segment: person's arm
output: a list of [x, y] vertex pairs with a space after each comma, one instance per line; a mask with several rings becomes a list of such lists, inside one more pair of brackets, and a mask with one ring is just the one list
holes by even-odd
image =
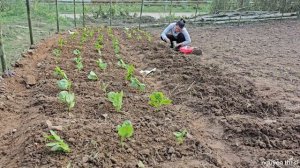
[[162, 33], [161, 35], [162, 39], [167, 40], [165, 41], [169, 41], [169, 40], [166, 35], [167, 35], [167, 33], [171, 31], [175, 24], [176, 23], [173, 23], [169, 24], [169, 26], [165, 28], [165, 29]]
[[185, 27], [182, 32], [185, 38], [185, 41], [181, 43], [177, 44], [178, 45], [185, 46], [191, 43], [191, 39], [189, 34], [187, 30], [186, 29]]

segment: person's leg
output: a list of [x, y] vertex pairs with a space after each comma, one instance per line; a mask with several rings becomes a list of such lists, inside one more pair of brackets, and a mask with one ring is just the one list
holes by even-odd
[[181, 43], [185, 41], [185, 37], [184, 37], [183, 33], [179, 33], [176, 40], [177, 43]]
[[[173, 45], [173, 41], [176, 41], [176, 39], [173, 35], [169, 34], [166, 35], [167, 37], [170, 41], [171, 42], [171, 46], [169, 47], [173, 48], [174, 46]], [[166, 42], [166, 40], [164, 40], [161, 36], [161, 40], [162, 40]]]
[[[183, 33], [179, 33], [176, 40], [177, 43], [181, 43], [185, 41], [185, 37], [184, 37]], [[176, 50], [180, 50], [178, 49], [182, 46], [178, 46], [174, 49]]]

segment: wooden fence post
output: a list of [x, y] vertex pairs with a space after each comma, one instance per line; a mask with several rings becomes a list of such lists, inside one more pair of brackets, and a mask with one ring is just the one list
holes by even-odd
[[76, 29], [76, 4], [75, 0], [73, 0], [73, 4], [74, 8], [73, 10], [74, 14], [74, 23]]
[[171, 0], [170, 10], [169, 17], [169, 24], [172, 22], [170, 21], [171, 19], [172, 10], [173, 4], [173, 0]]
[[110, 0], [110, 21], [109, 19], [110, 23], [110, 26], [112, 26], [112, 0]]
[[59, 33], [59, 20], [58, 7], [58, 0], [55, 0], [56, 10], [56, 15], [57, 29], [57, 33]]
[[144, 4], [144, 0], [142, 0], [141, 8], [140, 13], [140, 18], [139, 25], [139, 29], [140, 29], [142, 17], [143, 9]]
[[85, 5], [84, 0], [82, 0], [82, 4], [83, 12], [83, 27], [85, 27], [85, 6], [84, 8]]
[[31, 22], [30, 9], [29, 0], [26, 0], [27, 12], [28, 23], [29, 29], [30, 40], [30, 44], [33, 45], [34, 41], [33, 43], [32, 27]]
[[6, 65], [6, 59], [5, 55], [3, 42], [2, 37], [2, 25], [0, 25], [0, 54], [1, 62], [2, 72], [5, 72], [7, 68]]

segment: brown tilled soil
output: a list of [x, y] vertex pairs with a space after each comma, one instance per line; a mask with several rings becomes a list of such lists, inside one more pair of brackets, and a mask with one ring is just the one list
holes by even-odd
[[[147, 87], [144, 93], [131, 88], [125, 78], [125, 70], [117, 66], [117, 59], [114, 55], [111, 39], [104, 27], [100, 32], [104, 34], [105, 40], [102, 58], [108, 63], [108, 68], [104, 72], [99, 70], [95, 62], [99, 57], [93, 46], [98, 32], [84, 44], [82, 51], [84, 67], [83, 71], [76, 70], [72, 53], [74, 49], [80, 48], [78, 36], [74, 41], [68, 34], [59, 35], [67, 41], [60, 59], [56, 60], [51, 51], [57, 47], [58, 36], [43, 41], [34, 52], [16, 64], [15, 72], [17, 76], [1, 81], [0, 112], [0, 167], [72, 167], [136, 167], [141, 160], [146, 167], [176, 167], [180, 168], [201, 167], [260, 167], [269, 166], [274, 167], [275, 159], [278, 166], [284, 161], [291, 160], [284, 167], [296, 167], [300, 165], [300, 130], [299, 91], [300, 71], [299, 67], [300, 23], [293, 21], [248, 25], [241, 27], [195, 28], [189, 29], [193, 38], [193, 45], [200, 47], [204, 55], [183, 55], [170, 49], [167, 45], [157, 40], [151, 41], [127, 38], [123, 30], [115, 28], [113, 32], [120, 39], [121, 55], [126, 63], [134, 64], [136, 68], [135, 74]], [[56, 85], [58, 78], [52, 74], [56, 64], [62, 68], [73, 82], [72, 90], [76, 96], [76, 107], [69, 113], [64, 105], [57, 100], [58, 89]], [[49, 126], [45, 123], [48, 119], [54, 126], [62, 126], [63, 129], [56, 132], [70, 145], [71, 153], [64, 154], [52, 152], [46, 146], [45, 133], [49, 133]], [[100, 87], [103, 82], [109, 84], [107, 91], [125, 91], [124, 104], [121, 112], [116, 112]], [[135, 129], [134, 136], [121, 147], [115, 127], [125, 120], [131, 120]], [[158, 111], [148, 105], [148, 95], [154, 91], [163, 91], [174, 103], [162, 108]], [[173, 132], [185, 129], [190, 133], [182, 145], [177, 144]], [[86, 78], [91, 69], [97, 73], [101, 80], [94, 82]], [[157, 67], [157, 71], [143, 77], [138, 71]], [[137, 32], [141, 36], [145, 37], [143, 33]]]

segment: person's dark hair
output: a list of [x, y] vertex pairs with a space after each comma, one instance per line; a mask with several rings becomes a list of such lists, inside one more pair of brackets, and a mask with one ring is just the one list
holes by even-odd
[[177, 24], [181, 29], [184, 28], [185, 24], [185, 20], [184, 19], [180, 19], [180, 20], [176, 22], [176, 26]]

